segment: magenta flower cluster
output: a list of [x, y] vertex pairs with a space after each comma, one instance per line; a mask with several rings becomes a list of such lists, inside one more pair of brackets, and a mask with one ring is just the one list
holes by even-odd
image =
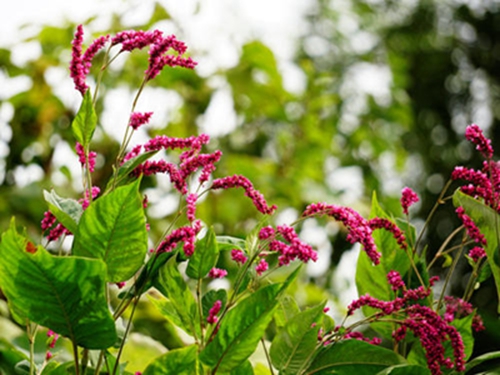
[[361, 215], [354, 210], [348, 207], [338, 206], [320, 202], [309, 205], [305, 210], [302, 215], [304, 217], [318, 216], [325, 215], [332, 217], [336, 220], [341, 222], [348, 230], [347, 240], [353, 244], [359, 242], [364, 248], [364, 250], [374, 264], [379, 264], [381, 255], [377, 250], [375, 243], [372, 236], [372, 229], [368, 220], [364, 219]]
[[403, 213], [406, 215], [410, 214], [409, 213], [409, 207], [419, 201], [419, 197], [418, 196], [411, 188], [407, 187], [406, 187], [402, 189], [402, 195], [401, 200], [400, 202], [403, 209]]
[[482, 199], [484, 203], [496, 211], [500, 213], [500, 167], [499, 163], [492, 160], [493, 154], [493, 149], [491, 145], [491, 141], [484, 136], [480, 128], [477, 125], [473, 124], [466, 128], [466, 136], [469, 141], [476, 145], [476, 149], [480, 151], [485, 159], [482, 170], [469, 169], [462, 166], [456, 166], [452, 174], [452, 178], [456, 180], [461, 179], [469, 182], [469, 184], [461, 187], [461, 191], [468, 195], [477, 199]]
[[[428, 366], [433, 375], [442, 374], [442, 366], [449, 368], [454, 368], [458, 371], [465, 371], [465, 349], [461, 336], [455, 327], [449, 324], [450, 312], [446, 313], [444, 318], [428, 307], [418, 304], [418, 300], [424, 300], [430, 295], [432, 286], [438, 278], [431, 278], [429, 288], [421, 286], [415, 289], [408, 289], [397, 271], [392, 271], [386, 276], [393, 290], [402, 292], [402, 297], [397, 297], [391, 301], [381, 301], [369, 295], [362, 296], [348, 305], [348, 315], [352, 315], [354, 311], [364, 306], [368, 306], [381, 311], [377, 314], [378, 318], [390, 315], [398, 319], [399, 327], [393, 333], [393, 338], [397, 341], [403, 340], [408, 330], [412, 331], [415, 337], [419, 339], [425, 351]], [[445, 357], [445, 349], [443, 345], [446, 340], [450, 342], [453, 352], [454, 361]], [[403, 320], [398, 318], [404, 316]]]
[[[120, 53], [127, 51], [129, 52], [149, 46], [149, 64], [145, 74], [145, 80], [148, 81], [154, 78], [162, 71], [165, 66], [175, 67], [176, 66], [192, 69], [198, 64], [190, 58], [183, 57], [187, 49], [186, 45], [182, 42], [176, 39], [175, 35], [164, 36], [162, 32], [158, 30], [152, 31], [138, 31], [132, 30], [120, 32], [110, 39], [109, 35], [99, 37], [93, 41], [83, 54], [82, 52], [83, 40], [83, 26], [79, 25], [76, 30], [72, 44], [72, 58], [70, 64], [70, 75], [74, 82], [75, 87], [83, 96], [87, 90], [86, 78], [90, 70], [94, 57], [106, 44], [111, 39], [110, 47], [117, 45], [121, 45]], [[170, 49], [174, 51], [174, 54], [169, 54]]]
[[209, 312], [207, 319], [206, 319], [209, 324], [213, 324], [217, 323], [218, 319], [217, 314], [219, 314], [220, 311], [222, 306], [222, 302], [219, 300], [217, 300], [210, 309]]
[[76, 142], [76, 147], [75, 145], [76, 152], [79, 158], [79, 161], [82, 167], [84, 167], [88, 166], [88, 168], [90, 172], [94, 172], [95, 166], [95, 160], [97, 156], [97, 153], [93, 151], [90, 151], [86, 157], [85, 151], [82, 145], [78, 142]]
[[[305, 263], [310, 260], [315, 261], [317, 260], [317, 253], [311, 246], [301, 240], [298, 236], [293, 227], [286, 225], [278, 225], [275, 230], [270, 226], [263, 227], [259, 233], [259, 240], [269, 240], [269, 250], [280, 254], [278, 258], [279, 266], [284, 266], [297, 259]], [[277, 240], [278, 235], [285, 241]]]
[[135, 130], [136, 130], [143, 125], [148, 123], [150, 119], [153, 114], [153, 112], [133, 112], [130, 117], [129, 126]]

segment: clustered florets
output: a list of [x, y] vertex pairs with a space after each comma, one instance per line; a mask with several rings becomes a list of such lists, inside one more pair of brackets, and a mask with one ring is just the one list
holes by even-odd
[[406, 215], [410, 214], [409, 213], [409, 207], [420, 200], [419, 199], [418, 195], [411, 189], [412, 188], [406, 187], [402, 189], [402, 195], [401, 200], [400, 202], [403, 209], [403, 213]]
[[[408, 289], [397, 271], [390, 271], [387, 276], [388, 280], [394, 291], [402, 290], [402, 297], [397, 297], [391, 301], [381, 301], [369, 295], [365, 295], [354, 301], [348, 307], [348, 315], [352, 315], [354, 311], [364, 306], [368, 306], [380, 310], [379, 318], [389, 315], [398, 316], [404, 313], [404, 319], [399, 321], [400, 327], [393, 332], [393, 338], [397, 341], [403, 340], [408, 329], [420, 340], [426, 354], [428, 366], [433, 375], [442, 374], [441, 365], [450, 368], [455, 367], [457, 371], [463, 371], [465, 363], [464, 343], [457, 329], [448, 323], [453, 320], [451, 307], [445, 314], [444, 319], [429, 307], [412, 303], [426, 298], [431, 294], [431, 289], [421, 286], [415, 289]], [[453, 349], [454, 362], [445, 357], [445, 351], [443, 343], [449, 340]], [[431, 287], [437, 278], [432, 278], [429, 283]], [[454, 308], [453, 314], [457, 312], [459, 308]]]
[[[140, 31], [130, 30], [117, 33], [111, 40], [111, 47], [120, 44], [122, 47], [120, 53], [126, 51], [130, 52], [135, 49], [141, 49], [149, 45], [149, 64], [145, 74], [145, 80], [148, 81], [156, 77], [162, 70], [166, 66], [174, 67], [177, 66], [192, 69], [198, 64], [190, 58], [186, 58], [182, 56], [186, 51], [188, 47], [182, 42], [177, 40], [174, 35], [164, 36], [162, 32], [158, 30], [152, 31]], [[99, 50], [103, 48], [110, 39], [109, 35], [99, 37], [93, 41], [86, 51], [82, 55], [83, 35], [83, 25], [78, 25], [74, 38], [72, 42], [72, 58], [70, 64], [70, 75], [74, 81], [75, 87], [83, 96], [87, 90], [86, 77], [90, 70], [93, 59]], [[174, 50], [176, 54], [168, 54], [168, 50]]]
[[372, 235], [372, 230], [368, 220], [364, 219], [359, 213], [348, 207], [344, 207], [320, 202], [309, 205], [303, 213], [303, 217], [326, 215], [332, 217], [336, 220], [342, 222], [348, 231], [347, 240], [352, 243], [358, 242], [363, 245], [365, 252], [374, 264], [379, 264], [381, 255], [377, 250]]

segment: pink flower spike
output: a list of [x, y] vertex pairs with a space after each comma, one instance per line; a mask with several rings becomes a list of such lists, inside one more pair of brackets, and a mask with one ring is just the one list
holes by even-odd
[[210, 324], [215, 324], [218, 320], [217, 315], [220, 311], [222, 306], [222, 302], [219, 300], [217, 300], [209, 311], [208, 317], [207, 318], [207, 322]]
[[243, 264], [249, 259], [247, 257], [242, 250], [236, 249], [232, 249], [231, 252], [231, 256], [232, 260], [238, 263]]
[[465, 211], [463, 207], [458, 207], [456, 210], [457, 215], [462, 222], [466, 229], [468, 236], [477, 243], [483, 245], [487, 245], [487, 240], [473, 221], [469, 216], [465, 214]]
[[402, 189], [401, 205], [403, 209], [404, 214], [407, 215], [409, 214], [408, 210], [410, 206], [419, 201], [419, 197], [418, 196], [411, 188], [406, 187]]
[[228, 272], [226, 270], [213, 267], [209, 272], [209, 277], [214, 278], [222, 278], [226, 276]]
[[472, 124], [466, 128], [465, 135], [466, 139], [476, 145], [476, 150], [480, 151], [483, 156], [487, 159], [490, 160], [493, 156], [494, 151], [491, 145], [491, 140], [486, 138], [483, 133], [479, 126], [475, 124]]
[[88, 88], [85, 81], [86, 76], [85, 72], [85, 68], [82, 55], [83, 33], [83, 26], [78, 24], [72, 43], [72, 58], [70, 62], [70, 75], [73, 80], [76, 90], [80, 91], [81, 94], [84, 95]]
[[405, 288], [405, 284], [400, 275], [399, 272], [395, 271], [390, 271], [387, 275], [387, 277], [388, 281], [392, 288], [392, 290], [396, 291]]
[[130, 119], [129, 126], [136, 130], [141, 126], [148, 123], [150, 119], [153, 114], [153, 112], [133, 112], [130, 117]]
[[476, 246], [469, 251], [468, 256], [476, 263], [481, 259], [486, 257], [487, 255], [484, 249], [484, 248]]
[[196, 202], [198, 197], [196, 193], [189, 193], [186, 198], [187, 206], [187, 210], [186, 214], [187, 218], [190, 222], [193, 222], [196, 218], [195, 213], [196, 215]]
[[261, 259], [259, 263], [256, 267], [256, 271], [259, 276], [263, 273], [268, 270], [269, 266], [266, 260], [265, 259]]
[[49, 351], [46, 352], [45, 360], [48, 361], [53, 357], [53, 354]]

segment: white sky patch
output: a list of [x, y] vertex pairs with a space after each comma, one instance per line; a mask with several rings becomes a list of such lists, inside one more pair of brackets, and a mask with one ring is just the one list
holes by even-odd
[[237, 125], [237, 115], [234, 109], [234, 104], [231, 92], [228, 88], [223, 88], [216, 91], [212, 96], [208, 107], [205, 113], [198, 118], [198, 125], [201, 131], [202, 132], [207, 134], [212, 137], [218, 137], [226, 135], [233, 131]]

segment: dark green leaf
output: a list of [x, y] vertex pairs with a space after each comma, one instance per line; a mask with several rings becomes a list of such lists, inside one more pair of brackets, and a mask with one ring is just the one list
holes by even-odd
[[[378, 250], [382, 255], [379, 265], [374, 266], [369, 258], [363, 250], [360, 254], [358, 260], [356, 272], [356, 284], [359, 295], [363, 295], [368, 294], [377, 299], [388, 301], [394, 299], [394, 294], [387, 280], [387, 274], [391, 271], [398, 271], [403, 277], [410, 267], [410, 261], [406, 252], [402, 249], [399, 246], [391, 233], [383, 229], [378, 229], [373, 232], [373, 237]], [[376, 217], [390, 219], [390, 218], [382, 209], [379, 205], [375, 193], [372, 199], [372, 208], [370, 216], [372, 218]], [[392, 328], [390, 324], [383, 323], [372, 324], [372, 328], [387, 338], [391, 338]], [[375, 312], [373, 308], [365, 307], [363, 310], [367, 317]]]
[[419, 366], [415, 365], [398, 365], [396, 366], [392, 366], [376, 374], [377, 375], [431, 375], [430, 370], [426, 367]]
[[83, 100], [79, 110], [74, 119], [71, 126], [72, 126], [73, 133], [77, 141], [85, 148], [88, 146], [95, 130], [97, 123], [97, 116], [92, 102], [92, 98], [89, 90], [88, 89], [83, 98]]
[[141, 196], [138, 191], [140, 180], [131, 184], [118, 188], [109, 194], [94, 201], [83, 213], [73, 242], [73, 254], [88, 257], [102, 259], [107, 264], [108, 282], [118, 282], [127, 280], [134, 275], [143, 263], [147, 250], [147, 230]]
[[201, 333], [200, 326], [200, 317], [196, 301], [184, 279], [178, 269], [178, 265], [174, 256], [160, 269], [155, 285], [160, 292], [169, 300], [177, 315], [182, 322], [181, 327], [187, 328], [187, 333], [195, 337], [200, 337]]
[[320, 328], [320, 321], [322, 317], [325, 302], [313, 308], [305, 310], [296, 315], [278, 332], [273, 341], [270, 350], [270, 354], [273, 365], [284, 375], [289, 374], [298, 374], [309, 365], [313, 357], [314, 352], [318, 343], [318, 332]]
[[376, 374], [381, 371], [390, 366], [406, 363], [404, 358], [390, 350], [358, 340], [351, 339], [345, 340], [329, 346], [322, 350], [316, 357], [311, 365], [304, 374], [311, 375], [313, 374], [318, 375], [334, 374], [343, 375], [371, 375]]
[[300, 312], [300, 309], [295, 299], [288, 295], [284, 295], [280, 300], [274, 317], [275, 323], [278, 327], [282, 327], [288, 324], [288, 323], [294, 316]]
[[213, 369], [222, 372], [228, 372], [238, 366], [248, 358], [254, 351], [266, 328], [271, 320], [276, 307], [279, 294], [283, 291], [283, 286], [279, 284], [273, 284], [262, 288], [241, 301], [228, 312], [221, 321], [219, 329], [215, 337], [200, 354], [200, 360]]
[[160, 357], [154, 360], [146, 369], [142, 375], [194, 375], [203, 374], [201, 366], [198, 360], [198, 345], [192, 345], [184, 348], [172, 350]]
[[4, 339], [0, 339], [0, 373], [4, 372], [7, 374], [14, 373], [14, 369], [17, 364], [22, 361], [28, 359], [26, 355]]
[[487, 353], [475, 358], [468, 363], [466, 365], [466, 372], [470, 371], [471, 369], [484, 363], [485, 362], [492, 360], [499, 359], [500, 357], [500, 351], [494, 351], [496, 352], [491, 352]]
[[219, 252], [214, 231], [210, 228], [207, 232], [204, 238], [196, 242], [195, 251], [188, 262], [188, 266], [185, 273], [191, 278], [196, 279], [204, 278], [216, 264], [219, 256]]
[[49, 328], [71, 340], [78, 345], [90, 349], [104, 349], [114, 344], [116, 337], [114, 321], [108, 309], [105, 293], [105, 283], [106, 265], [100, 260], [71, 257], [53, 257], [40, 245], [34, 254], [26, 251], [28, 240], [16, 232], [13, 220], [10, 229], [3, 234], [0, 246], [0, 273], [1, 287], [9, 302], [9, 306], [17, 315]]

